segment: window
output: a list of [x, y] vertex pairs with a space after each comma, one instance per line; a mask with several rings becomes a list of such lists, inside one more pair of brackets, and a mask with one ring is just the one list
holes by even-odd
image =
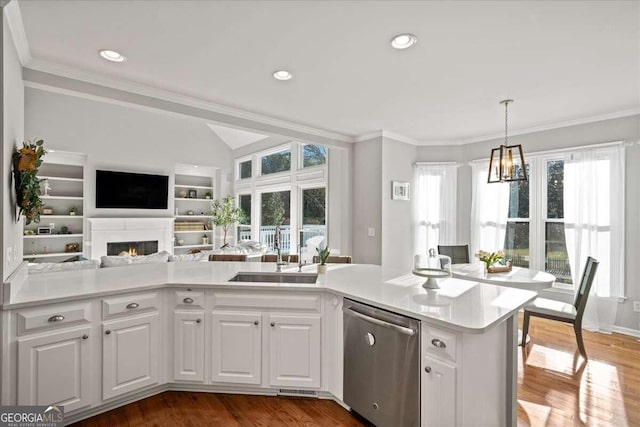
[[302, 189], [302, 229], [300, 230], [301, 238], [300, 242], [307, 247], [318, 247], [322, 241], [326, 239], [326, 189], [324, 187], [320, 188]]
[[327, 151], [326, 147], [317, 145], [302, 145], [302, 166], [303, 168], [315, 166], [322, 165], [326, 163]]
[[242, 179], [251, 178], [252, 174], [252, 162], [251, 160], [247, 160], [239, 163], [239, 178]]
[[243, 211], [243, 216], [239, 223], [238, 228], [238, 241], [251, 239], [251, 194], [242, 194], [238, 196], [238, 207]]
[[264, 175], [281, 172], [290, 171], [291, 167], [291, 150], [287, 149], [287, 150], [282, 151], [264, 156], [261, 159], [261, 174]]
[[[512, 259], [513, 265], [524, 267], [529, 267], [530, 244], [529, 243], [530, 225], [529, 210], [529, 180], [509, 183], [509, 204], [505, 235], [504, 249], [506, 257]], [[531, 175], [531, 169], [527, 163], [527, 176]], [[520, 169], [518, 165], [516, 169]]]
[[544, 255], [545, 265], [545, 270], [556, 276], [556, 283], [572, 285], [572, 274], [567, 249], [564, 225], [564, 160], [543, 160], [545, 172], [546, 192], [546, 202], [544, 223], [545, 245], [545, 251]]
[[290, 190], [285, 191], [271, 192], [261, 193], [261, 220], [259, 241], [270, 248], [274, 247], [276, 225], [280, 225], [280, 244], [281, 252], [287, 254], [290, 250]]

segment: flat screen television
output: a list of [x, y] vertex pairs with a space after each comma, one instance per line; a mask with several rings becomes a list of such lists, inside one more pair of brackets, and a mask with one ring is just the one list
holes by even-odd
[[111, 171], [96, 170], [96, 208], [144, 209], [167, 209], [168, 205], [168, 176]]

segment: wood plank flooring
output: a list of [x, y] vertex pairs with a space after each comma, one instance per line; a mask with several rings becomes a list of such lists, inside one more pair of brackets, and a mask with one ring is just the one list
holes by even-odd
[[[519, 351], [518, 404], [518, 427], [640, 426], [640, 341], [636, 338], [617, 334], [605, 335], [584, 331], [584, 339], [589, 361], [585, 362], [579, 355], [571, 326], [539, 318], [531, 318], [530, 330], [531, 341], [526, 348]], [[137, 426], [211, 426], [230, 427], [315, 426], [328, 427], [365, 425], [334, 402], [310, 398], [293, 398], [180, 392], [166, 392], [80, 422], [76, 426], [132, 427]]]

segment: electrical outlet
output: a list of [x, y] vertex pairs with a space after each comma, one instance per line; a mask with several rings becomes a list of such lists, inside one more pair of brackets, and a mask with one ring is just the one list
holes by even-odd
[[640, 301], [634, 301], [633, 304], [633, 311], [636, 312], [640, 312]]
[[375, 235], [375, 228], [371, 227], [367, 229], [367, 235], [370, 237], [374, 237]]
[[7, 248], [6, 252], [6, 263], [7, 267], [9, 266], [13, 263], [14, 253], [14, 246], [11, 246]]

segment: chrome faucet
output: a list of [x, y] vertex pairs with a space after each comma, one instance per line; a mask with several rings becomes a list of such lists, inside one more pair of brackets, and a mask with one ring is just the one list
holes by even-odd
[[274, 249], [275, 249], [277, 253], [276, 266], [276, 271], [277, 273], [282, 272], [282, 266], [284, 265], [288, 265], [288, 263], [284, 261], [283, 261], [281, 253], [278, 231], [276, 234], [274, 238]]
[[301, 272], [303, 263], [302, 260], [302, 244], [298, 244], [297, 246], [298, 260], [298, 272]]

